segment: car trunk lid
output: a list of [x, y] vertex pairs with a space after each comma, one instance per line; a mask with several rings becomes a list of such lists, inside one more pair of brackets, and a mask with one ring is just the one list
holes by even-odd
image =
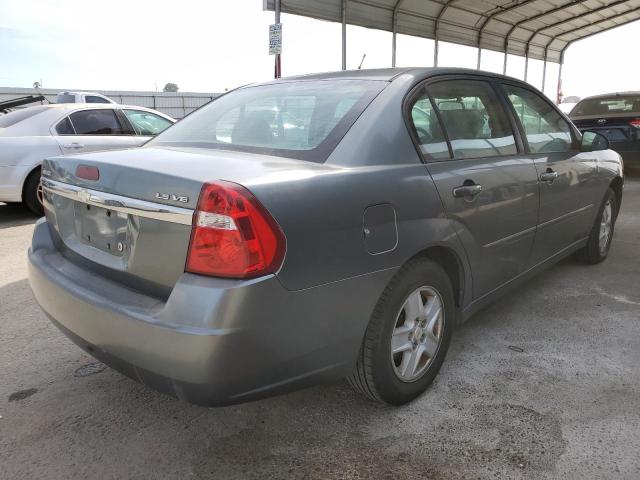
[[611, 114], [605, 114], [601, 116], [583, 116], [573, 117], [572, 120], [577, 127], [582, 131], [593, 131], [601, 134], [607, 138], [611, 143], [634, 141], [638, 139], [638, 133], [640, 130], [631, 124], [635, 120], [640, 120], [640, 113], [627, 115]]
[[161, 297], [167, 297], [185, 268], [192, 227], [192, 215], [197, 206], [199, 195], [204, 182], [223, 180], [244, 184], [258, 184], [266, 178], [274, 178], [273, 174], [302, 169], [321, 169], [322, 165], [282, 158], [219, 150], [160, 148], [143, 148], [132, 150], [106, 152], [48, 159], [43, 163], [43, 180], [47, 219], [59, 238], [60, 249], [75, 261], [131, 287]]

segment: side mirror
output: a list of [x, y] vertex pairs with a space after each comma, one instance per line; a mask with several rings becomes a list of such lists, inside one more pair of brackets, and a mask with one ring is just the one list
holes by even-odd
[[585, 131], [582, 136], [581, 147], [581, 151], [586, 152], [605, 150], [609, 149], [609, 142], [607, 138], [601, 134], [593, 131]]

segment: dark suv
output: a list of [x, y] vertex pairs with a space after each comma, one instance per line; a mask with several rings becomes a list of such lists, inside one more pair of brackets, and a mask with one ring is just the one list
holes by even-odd
[[607, 138], [612, 149], [620, 153], [627, 168], [640, 168], [640, 92], [624, 92], [589, 97], [582, 100], [570, 111], [570, 117], [578, 128], [582, 131], [588, 130], [598, 132]]

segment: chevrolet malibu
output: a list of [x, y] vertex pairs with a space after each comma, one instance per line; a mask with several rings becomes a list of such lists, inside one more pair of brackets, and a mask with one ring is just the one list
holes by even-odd
[[493, 74], [455, 69], [393, 69], [334, 73], [296, 77], [240, 88], [201, 108], [138, 149], [49, 158], [42, 166], [45, 217], [37, 223], [29, 253], [30, 283], [39, 304], [57, 327], [87, 352], [135, 380], [170, 395], [205, 406], [238, 403], [346, 377], [354, 388], [374, 400], [396, 405], [412, 400], [429, 386], [443, 363], [455, 327], [532, 275], [574, 253], [591, 265], [603, 261], [609, 252], [624, 187], [620, 155], [608, 149], [607, 139], [591, 131], [580, 132], [544, 95], [521, 81]]

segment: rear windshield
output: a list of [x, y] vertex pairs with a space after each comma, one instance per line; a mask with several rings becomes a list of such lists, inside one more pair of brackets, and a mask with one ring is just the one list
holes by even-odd
[[596, 98], [589, 98], [581, 101], [573, 108], [570, 114], [571, 116], [592, 115], [615, 114], [629, 114], [640, 113], [640, 95], [629, 95], [621, 96], [602, 97]]
[[319, 162], [324, 161], [360, 114], [387, 83], [378, 81], [330, 80], [318, 81], [287, 82], [242, 88], [220, 97], [185, 118], [159, 135], [146, 145], [159, 145], [200, 147], [252, 152]]
[[74, 95], [68, 94], [58, 94], [56, 100], [57, 103], [75, 103], [76, 99]]
[[47, 107], [41, 107], [35, 106], [13, 111], [5, 115], [0, 115], [0, 128], [10, 127], [24, 120], [32, 117], [46, 110]]

